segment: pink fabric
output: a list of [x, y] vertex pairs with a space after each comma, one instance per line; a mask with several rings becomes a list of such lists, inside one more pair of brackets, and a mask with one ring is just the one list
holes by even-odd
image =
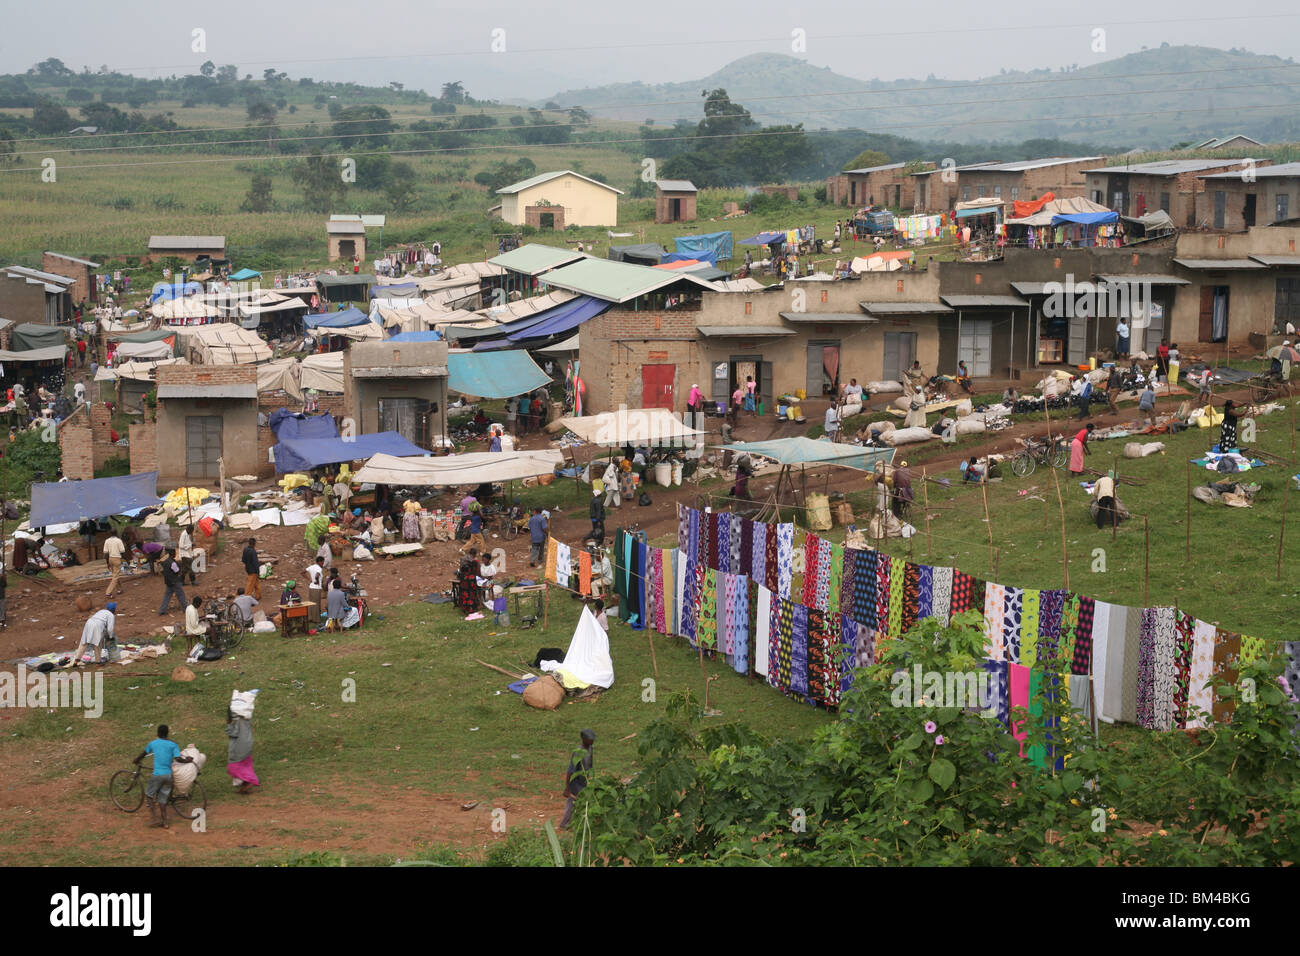
[[253, 769], [253, 766], [252, 755], [237, 763], [228, 762], [227, 769], [228, 774], [237, 779], [253, 785], [259, 785], [260, 781]]
[[[1009, 689], [1009, 706], [1012, 711], [1017, 707], [1029, 709], [1030, 667], [1014, 663], [1008, 663]], [[1020, 742], [1020, 757], [1025, 757], [1024, 744], [1027, 734], [1020, 729], [1022, 723], [1012, 720], [1012, 733], [1016, 740]]]
[[1084, 458], [1083, 444], [1075, 438], [1071, 443], [1069, 471], [1080, 474], [1083, 470], [1083, 456]]
[[667, 625], [665, 601], [665, 572], [666, 566], [671, 567], [667, 559], [668, 551], [661, 549], [654, 549], [655, 557], [654, 561], [653, 580], [655, 603], [655, 617], [654, 626], [661, 633], [667, 634]]

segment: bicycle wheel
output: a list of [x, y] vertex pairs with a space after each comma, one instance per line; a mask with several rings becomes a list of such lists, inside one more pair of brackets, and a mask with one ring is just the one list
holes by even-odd
[[239, 621], [229, 623], [223, 634], [224, 646], [226, 650], [232, 651], [238, 648], [247, 633], [247, 626]]
[[1051, 463], [1053, 467], [1058, 468], [1064, 467], [1068, 461], [1069, 453], [1065, 443], [1059, 442], [1053, 446], [1051, 453]]
[[1013, 458], [1011, 464], [1011, 469], [1014, 475], [1022, 478], [1032, 474], [1035, 468], [1035, 462], [1033, 456], [1026, 451], [1022, 451]]
[[118, 809], [130, 813], [135, 812], [142, 806], [144, 799], [144, 788], [141, 783], [140, 778], [134, 771], [120, 770], [111, 777], [109, 787], [109, 794], [112, 801]]
[[201, 783], [196, 779], [191, 786], [190, 794], [184, 796], [173, 793], [171, 804], [174, 810], [181, 818], [191, 820], [197, 816], [198, 811], [206, 810], [206, 795]]

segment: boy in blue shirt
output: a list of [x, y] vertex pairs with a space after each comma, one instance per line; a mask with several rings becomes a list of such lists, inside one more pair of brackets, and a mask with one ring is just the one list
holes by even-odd
[[157, 729], [157, 738], [149, 742], [142, 753], [132, 761], [138, 767], [146, 755], [153, 755], [153, 771], [145, 790], [145, 795], [149, 806], [151, 822], [150, 827], [169, 828], [166, 819], [166, 808], [171, 795], [173, 781], [172, 762], [191, 763], [193, 758], [180, 755], [180, 748], [169, 737], [169, 726], [160, 724]]

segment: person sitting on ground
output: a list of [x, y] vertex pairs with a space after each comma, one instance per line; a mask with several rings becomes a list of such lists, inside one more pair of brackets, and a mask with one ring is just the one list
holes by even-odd
[[330, 628], [346, 628], [354, 626], [359, 622], [359, 612], [349, 604], [345, 591], [340, 580], [334, 580], [328, 593], [327, 602], [327, 616]]
[[239, 587], [232, 603], [244, 623], [251, 625], [254, 619], [254, 610], [260, 606], [258, 600], [245, 592], [245, 587]]
[[968, 460], [963, 462], [960, 467], [962, 472], [964, 481], [974, 482], [978, 483], [984, 481], [984, 467], [975, 456], [971, 456]]
[[1010, 408], [1014, 409], [1015, 404], [1019, 401], [1020, 397], [1018, 390], [1013, 386], [1008, 386], [1004, 391], [1002, 395], [1001, 404]]
[[604, 601], [601, 599], [596, 599], [591, 604], [591, 609], [596, 618], [597, 622], [608, 635], [609, 629], [608, 616], [605, 609]]

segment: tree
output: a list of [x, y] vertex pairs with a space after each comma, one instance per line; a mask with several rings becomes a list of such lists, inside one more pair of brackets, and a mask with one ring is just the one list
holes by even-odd
[[730, 100], [726, 90], [721, 87], [710, 91], [706, 90], [701, 94], [705, 97], [704, 112], [705, 116], [698, 126], [698, 135], [712, 137], [732, 137], [757, 126], [747, 110], [741, 105]]
[[435, 115], [452, 114], [456, 113], [456, 107], [451, 103], [441, 99], [436, 99], [431, 102], [431, 113]]
[[384, 187], [385, 194], [392, 207], [396, 210], [405, 210], [412, 204], [416, 195], [416, 184], [417, 178], [415, 170], [409, 163], [393, 163], [388, 180]]
[[268, 174], [256, 173], [252, 176], [250, 188], [241, 204], [241, 210], [246, 212], [263, 213], [269, 212], [273, 209], [272, 188], [272, 179]]
[[274, 124], [277, 114], [277, 110], [272, 104], [262, 100], [250, 99], [247, 105], [247, 114], [250, 121], [263, 126], [269, 126]]
[[15, 150], [14, 137], [10, 131], [0, 126], [0, 166], [11, 165], [16, 164], [20, 158]]
[[302, 188], [304, 203], [310, 211], [321, 213], [328, 212], [344, 194], [344, 184], [337, 165], [330, 159], [325, 158], [318, 149], [295, 165], [292, 174], [293, 182]]
[[885, 165], [890, 162], [889, 156], [884, 152], [873, 149], [866, 149], [845, 164], [844, 170], [862, 169]]
[[202, 64], [200, 68], [200, 74], [206, 77], [214, 77], [216, 73], [216, 65], [210, 60]]
[[141, 86], [134, 86], [126, 95], [126, 101], [129, 106], [134, 109], [139, 109], [153, 100], [154, 96], [150, 90]]
[[568, 112], [570, 119], [573, 125], [588, 125], [591, 120], [590, 114], [580, 106], [572, 107]]
[[38, 63], [27, 71], [29, 75], [35, 75], [45, 79], [53, 80], [70, 78], [76, 74], [70, 69], [59, 58], [51, 57]]
[[32, 126], [39, 133], [66, 133], [73, 127], [73, 121], [67, 110], [47, 99], [42, 98], [33, 109]]
[[462, 103], [466, 102], [467, 94], [461, 81], [452, 81], [442, 84], [441, 99], [450, 103]]
[[381, 107], [373, 105], [360, 105], [341, 109], [332, 114], [335, 121], [331, 131], [342, 147], [348, 148], [360, 142], [370, 145], [382, 145], [382, 135], [391, 131], [397, 127], [390, 120], [390, 113]]
[[387, 85], [396, 92], [400, 92], [404, 90], [404, 84], [400, 82], [396, 81], [392, 81]]
[[217, 78], [219, 82], [232, 84], [238, 81], [238, 66], [230, 63], [217, 68]]
[[271, 83], [277, 79], [277, 71], [274, 67], [264, 69], [264, 82]]
[[65, 98], [69, 103], [80, 104], [88, 103], [94, 99], [94, 92], [80, 87], [73, 87], [66, 91]]

